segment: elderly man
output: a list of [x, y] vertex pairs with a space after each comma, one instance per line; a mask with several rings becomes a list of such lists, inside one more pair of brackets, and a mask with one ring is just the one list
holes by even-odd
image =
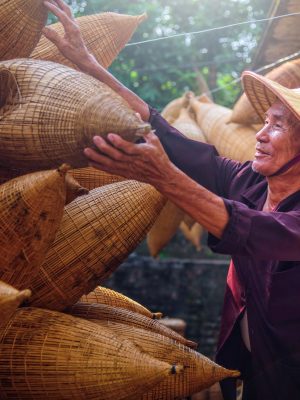
[[[300, 400], [300, 171], [300, 90], [289, 90], [265, 78], [250, 72], [243, 73], [244, 89], [253, 106], [264, 121], [264, 126], [256, 135], [257, 143], [254, 161], [242, 164], [220, 157], [212, 146], [188, 140], [172, 127], [154, 110], [102, 68], [86, 48], [68, 7], [60, 0], [53, 0], [44, 4], [63, 22], [66, 36], [60, 37], [47, 27], [44, 34], [57, 45], [61, 52], [83, 71], [104, 82], [120, 94], [143, 119], [150, 122], [155, 132], [149, 133], [140, 144], [128, 143], [115, 134], [109, 134], [107, 141], [97, 136], [93, 139], [98, 151], [86, 148], [84, 153], [90, 160], [90, 164], [99, 169], [151, 184], [207, 229], [209, 233], [208, 243], [214, 252], [232, 255], [232, 260], [228, 275], [217, 361], [225, 367], [241, 370], [244, 383], [243, 400]], [[224, 400], [236, 399], [235, 380], [229, 380], [222, 383]]]

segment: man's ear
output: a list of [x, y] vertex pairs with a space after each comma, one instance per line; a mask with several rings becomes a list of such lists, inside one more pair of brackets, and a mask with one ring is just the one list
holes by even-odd
[[1, 109], [7, 106], [14, 105], [17, 101], [17, 99], [19, 95], [19, 90], [17, 82], [15, 77], [11, 71], [6, 68], [2, 67], [0, 67], [0, 109]]

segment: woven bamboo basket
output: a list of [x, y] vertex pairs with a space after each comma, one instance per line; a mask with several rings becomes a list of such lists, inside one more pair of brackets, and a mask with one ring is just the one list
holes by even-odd
[[74, 169], [69, 172], [76, 180], [78, 182], [84, 187], [90, 190], [109, 184], [110, 184], [126, 180], [123, 177], [115, 175], [110, 174], [92, 167], [88, 167], [84, 168]]
[[187, 92], [181, 97], [173, 100], [169, 103], [166, 106], [162, 111], [161, 114], [165, 120], [166, 119], [171, 125], [179, 117], [181, 109], [189, 104], [188, 103], [188, 95], [192, 92]]
[[175, 234], [184, 215], [184, 212], [173, 203], [169, 199], [159, 215], [147, 236], [147, 243], [149, 251], [152, 257], [158, 257], [159, 253], [169, 242]]
[[[85, 43], [88, 49], [96, 58], [103, 67], [108, 68], [130, 39], [140, 23], [146, 19], [146, 14], [135, 16], [119, 14], [111, 12], [104, 13], [80, 17], [76, 19]], [[43, 36], [34, 50], [31, 55], [32, 58], [52, 61], [77, 69], [77, 67], [62, 55], [53, 43]], [[50, 26], [53, 29], [60, 35], [64, 36], [64, 29], [61, 23], [56, 23]]]
[[202, 131], [199, 126], [196, 122], [187, 108], [182, 108], [180, 111], [178, 118], [173, 122], [172, 126], [176, 128], [179, 131], [185, 136], [190, 139], [206, 143], [206, 139]]
[[112, 323], [122, 323], [131, 326], [140, 328], [163, 335], [192, 348], [197, 348], [197, 343], [186, 339], [179, 334], [165, 326], [157, 320], [154, 320], [138, 313], [123, 309], [118, 307], [114, 307], [103, 304], [90, 304], [81, 302], [74, 305], [67, 309], [67, 312], [74, 316], [89, 320], [102, 321], [108, 321]]
[[132, 141], [150, 130], [150, 124], [142, 123], [136, 114], [121, 97], [104, 84], [91, 77], [55, 63], [28, 59], [0, 62], [0, 67], [8, 68], [15, 77], [18, 84], [18, 98], [14, 99], [14, 105], [8, 109], [0, 119], [0, 165], [10, 168], [21, 169], [45, 169], [55, 167], [65, 162], [76, 168], [89, 165], [83, 153], [83, 149], [92, 144], [91, 138], [96, 134], [104, 136], [110, 132], [118, 133], [128, 140]]
[[0, 186], [0, 197], [1, 201], [0, 214], [0, 278], [18, 289], [26, 289], [37, 274], [49, 248], [54, 239], [63, 215], [66, 198], [66, 185], [65, 178], [67, 167], [63, 166], [57, 170], [37, 172], [14, 179]]
[[167, 377], [150, 391], [146, 392], [140, 397], [137, 396], [133, 399], [150, 400], [167, 400], [182, 399], [209, 387], [215, 383], [226, 378], [235, 377], [239, 376], [239, 372], [225, 369], [201, 354], [165, 336], [143, 329], [119, 323], [112, 322], [98, 321], [97, 324], [104, 327], [109, 326], [110, 329], [120, 336], [131, 341], [135, 344], [144, 352], [163, 361], [174, 364], [179, 364], [185, 367], [183, 373]]
[[47, 20], [47, 11], [42, 0], [0, 0], [0, 60], [6, 60], [18, 57], [28, 57], [40, 39], [42, 33], [42, 29], [45, 25]]
[[78, 198], [66, 207], [60, 228], [43, 264], [40, 269], [39, 274], [31, 286], [33, 294], [30, 300], [32, 305], [51, 309], [62, 310], [78, 301], [83, 294], [87, 294], [97, 286], [113, 272], [135, 248], [147, 233], [164, 204], [164, 199], [152, 186], [132, 181], [124, 181], [92, 190], [88, 195]]
[[227, 122], [231, 114], [231, 110], [215, 104], [208, 104], [202, 103], [196, 100], [192, 100], [191, 105], [197, 116], [197, 121], [204, 133], [209, 143], [214, 145], [220, 155], [232, 159], [242, 162], [252, 160], [254, 156], [256, 140], [255, 136], [256, 130], [251, 126], [246, 126]]
[[182, 221], [183, 225], [184, 223], [188, 229], [191, 229], [194, 225], [197, 222], [194, 219], [187, 214], [185, 214], [183, 219]]
[[186, 239], [191, 242], [196, 249], [196, 250], [200, 252], [202, 250], [202, 246], [201, 241], [203, 233], [203, 228], [199, 223], [195, 223], [191, 228], [191, 229], [182, 221], [180, 225], [180, 229]]
[[0, 280], [0, 313], [1, 317], [0, 322], [0, 328], [4, 326], [9, 320], [21, 303], [25, 300], [29, 298], [31, 294], [30, 290], [27, 289], [20, 291]]
[[0, 330], [0, 384], [1, 398], [20, 399], [43, 399], [60, 400], [64, 399], [97, 400], [121, 400], [133, 395], [139, 396], [146, 390], [151, 388], [157, 384], [174, 370], [170, 364], [158, 360], [142, 352], [133, 344], [124, 338], [120, 338], [106, 327], [102, 327], [88, 321], [51, 311], [29, 307], [17, 310], [4, 329]]
[[[285, 63], [269, 72], [266, 77], [277, 82], [286, 87], [291, 88], [296, 88], [300, 87], [300, 58], [295, 60]], [[243, 94], [234, 106], [230, 121], [241, 124], [255, 124], [261, 122], [260, 118], [255, 111], [252, 106], [245, 94]]]
[[81, 297], [79, 301], [94, 304], [102, 304], [114, 307], [125, 309], [145, 316], [149, 318], [158, 319], [162, 318], [162, 313], [153, 313], [145, 307], [139, 303], [124, 295], [111, 289], [106, 288], [101, 286], [97, 286], [93, 291], [88, 294]]

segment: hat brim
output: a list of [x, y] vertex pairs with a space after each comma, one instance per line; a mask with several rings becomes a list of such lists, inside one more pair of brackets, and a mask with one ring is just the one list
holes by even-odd
[[280, 101], [295, 115], [298, 120], [300, 120], [300, 89], [289, 89], [267, 78], [250, 71], [245, 71], [242, 75], [243, 86], [245, 93], [253, 107], [263, 122], [265, 119], [265, 114], [267, 111], [276, 100]]

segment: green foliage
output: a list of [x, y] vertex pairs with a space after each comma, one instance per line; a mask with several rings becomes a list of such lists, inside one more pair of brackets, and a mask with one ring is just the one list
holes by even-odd
[[[217, 88], [225, 88], [213, 93], [214, 101], [220, 104], [231, 107], [240, 93], [240, 84], [230, 83], [240, 76], [241, 72], [249, 66], [258, 41], [265, 23], [257, 23], [237, 26], [193, 35], [187, 35], [154, 42], [128, 46], [123, 50], [110, 69], [113, 74], [150, 104], [160, 109], [173, 99], [180, 96], [185, 90], [191, 90], [199, 94], [207, 89], [198, 83], [204, 78], [210, 90]], [[172, 2], [164, 0], [135, 0], [128, 2], [117, 0], [106, 1], [102, 0], [86, 0], [85, 14], [92, 14], [98, 12], [111, 11], [135, 15], [146, 12], [149, 18], [140, 25], [131, 42], [136, 42], [187, 32], [198, 31], [265, 17], [271, 4], [271, 0], [173, 0]]]

